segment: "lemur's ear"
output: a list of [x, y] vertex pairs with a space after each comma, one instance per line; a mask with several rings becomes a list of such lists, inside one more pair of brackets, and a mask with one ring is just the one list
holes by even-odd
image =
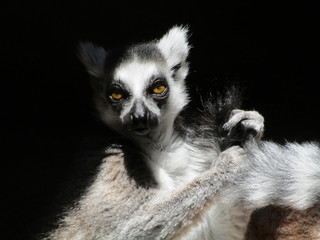
[[188, 40], [188, 31], [187, 27], [175, 26], [166, 33], [157, 43], [157, 45], [160, 50], [171, 68], [175, 68], [180, 65], [184, 63], [185, 63], [186, 60], [189, 52], [190, 47], [187, 40]]
[[106, 50], [104, 48], [100, 47], [88, 42], [81, 42], [79, 45], [79, 57], [82, 62], [85, 66], [89, 74], [97, 78], [99, 78], [103, 77], [104, 73], [104, 66], [107, 54]]

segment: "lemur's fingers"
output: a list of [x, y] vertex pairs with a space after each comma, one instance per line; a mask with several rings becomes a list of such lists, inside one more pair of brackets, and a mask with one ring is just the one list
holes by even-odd
[[243, 127], [245, 131], [249, 131], [252, 130], [256, 133], [255, 137], [259, 139], [262, 137], [264, 129], [264, 120], [263, 116], [256, 111], [247, 111], [236, 109], [231, 112], [228, 122], [223, 125], [223, 128], [229, 132], [240, 123]]
[[263, 116], [256, 111], [247, 111], [236, 109], [231, 112], [230, 117], [227, 123], [225, 123], [223, 127], [225, 130], [229, 130], [234, 127], [240, 122], [244, 120], [253, 120], [260, 124], [264, 125], [264, 120]]

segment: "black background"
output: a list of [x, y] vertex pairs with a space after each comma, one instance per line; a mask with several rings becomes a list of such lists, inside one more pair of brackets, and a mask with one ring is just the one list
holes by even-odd
[[90, 99], [91, 92], [89, 87], [86, 73], [76, 56], [76, 45], [81, 40], [90, 40], [109, 48], [125, 44], [159, 38], [171, 27], [178, 24], [188, 25], [191, 33], [190, 42], [193, 47], [190, 56], [191, 68], [188, 83], [194, 99], [199, 99], [198, 94], [205, 94], [215, 86], [228, 81], [238, 81], [245, 89], [244, 109], [257, 109], [266, 119], [266, 138], [280, 142], [287, 140], [294, 141], [319, 140], [320, 109], [319, 81], [316, 49], [319, 41], [316, 37], [319, 28], [316, 17], [318, 13], [316, 7], [306, 1], [251, 1], [218, 1], [205, 4], [200, 2], [166, 3], [162, 1], [130, 1], [132, 2], [119, 1], [115, 4], [108, 1], [81, 1], [73, 3], [42, 1], [11, 1], [1, 7], [1, 63], [1, 111], [2, 129], [1, 146], [2, 150], [1, 165], [3, 210], [5, 233], [5, 239], [32, 239], [40, 232], [46, 230], [47, 215], [55, 209], [55, 200], [69, 175], [75, 165], [75, 156], [82, 143], [101, 130], [94, 119]]

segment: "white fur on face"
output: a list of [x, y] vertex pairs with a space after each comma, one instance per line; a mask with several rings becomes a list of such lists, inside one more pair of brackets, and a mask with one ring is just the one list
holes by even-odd
[[139, 61], [135, 60], [136, 61], [131, 61], [123, 63], [115, 70], [114, 79], [118, 80], [126, 85], [129, 89], [131, 93], [134, 97], [143, 96], [146, 88], [149, 84], [151, 78], [160, 74], [159, 68], [155, 63], [150, 61], [146, 62]]

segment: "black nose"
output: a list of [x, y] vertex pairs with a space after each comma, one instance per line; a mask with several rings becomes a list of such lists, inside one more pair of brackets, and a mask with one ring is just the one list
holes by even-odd
[[136, 102], [130, 111], [123, 119], [124, 126], [130, 131], [138, 135], [145, 135], [157, 127], [159, 123], [159, 119], [158, 118], [154, 113], [150, 111], [146, 105], [142, 102]]
[[134, 130], [143, 130], [147, 128], [148, 126], [148, 114], [145, 110], [144, 112], [133, 112], [131, 115], [132, 126]]
[[137, 102], [133, 107], [130, 113], [132, 128], [135, 131], [142, 131], [148, 128], [149, 112], [146, 108], [146, 106], [142, 103]]

